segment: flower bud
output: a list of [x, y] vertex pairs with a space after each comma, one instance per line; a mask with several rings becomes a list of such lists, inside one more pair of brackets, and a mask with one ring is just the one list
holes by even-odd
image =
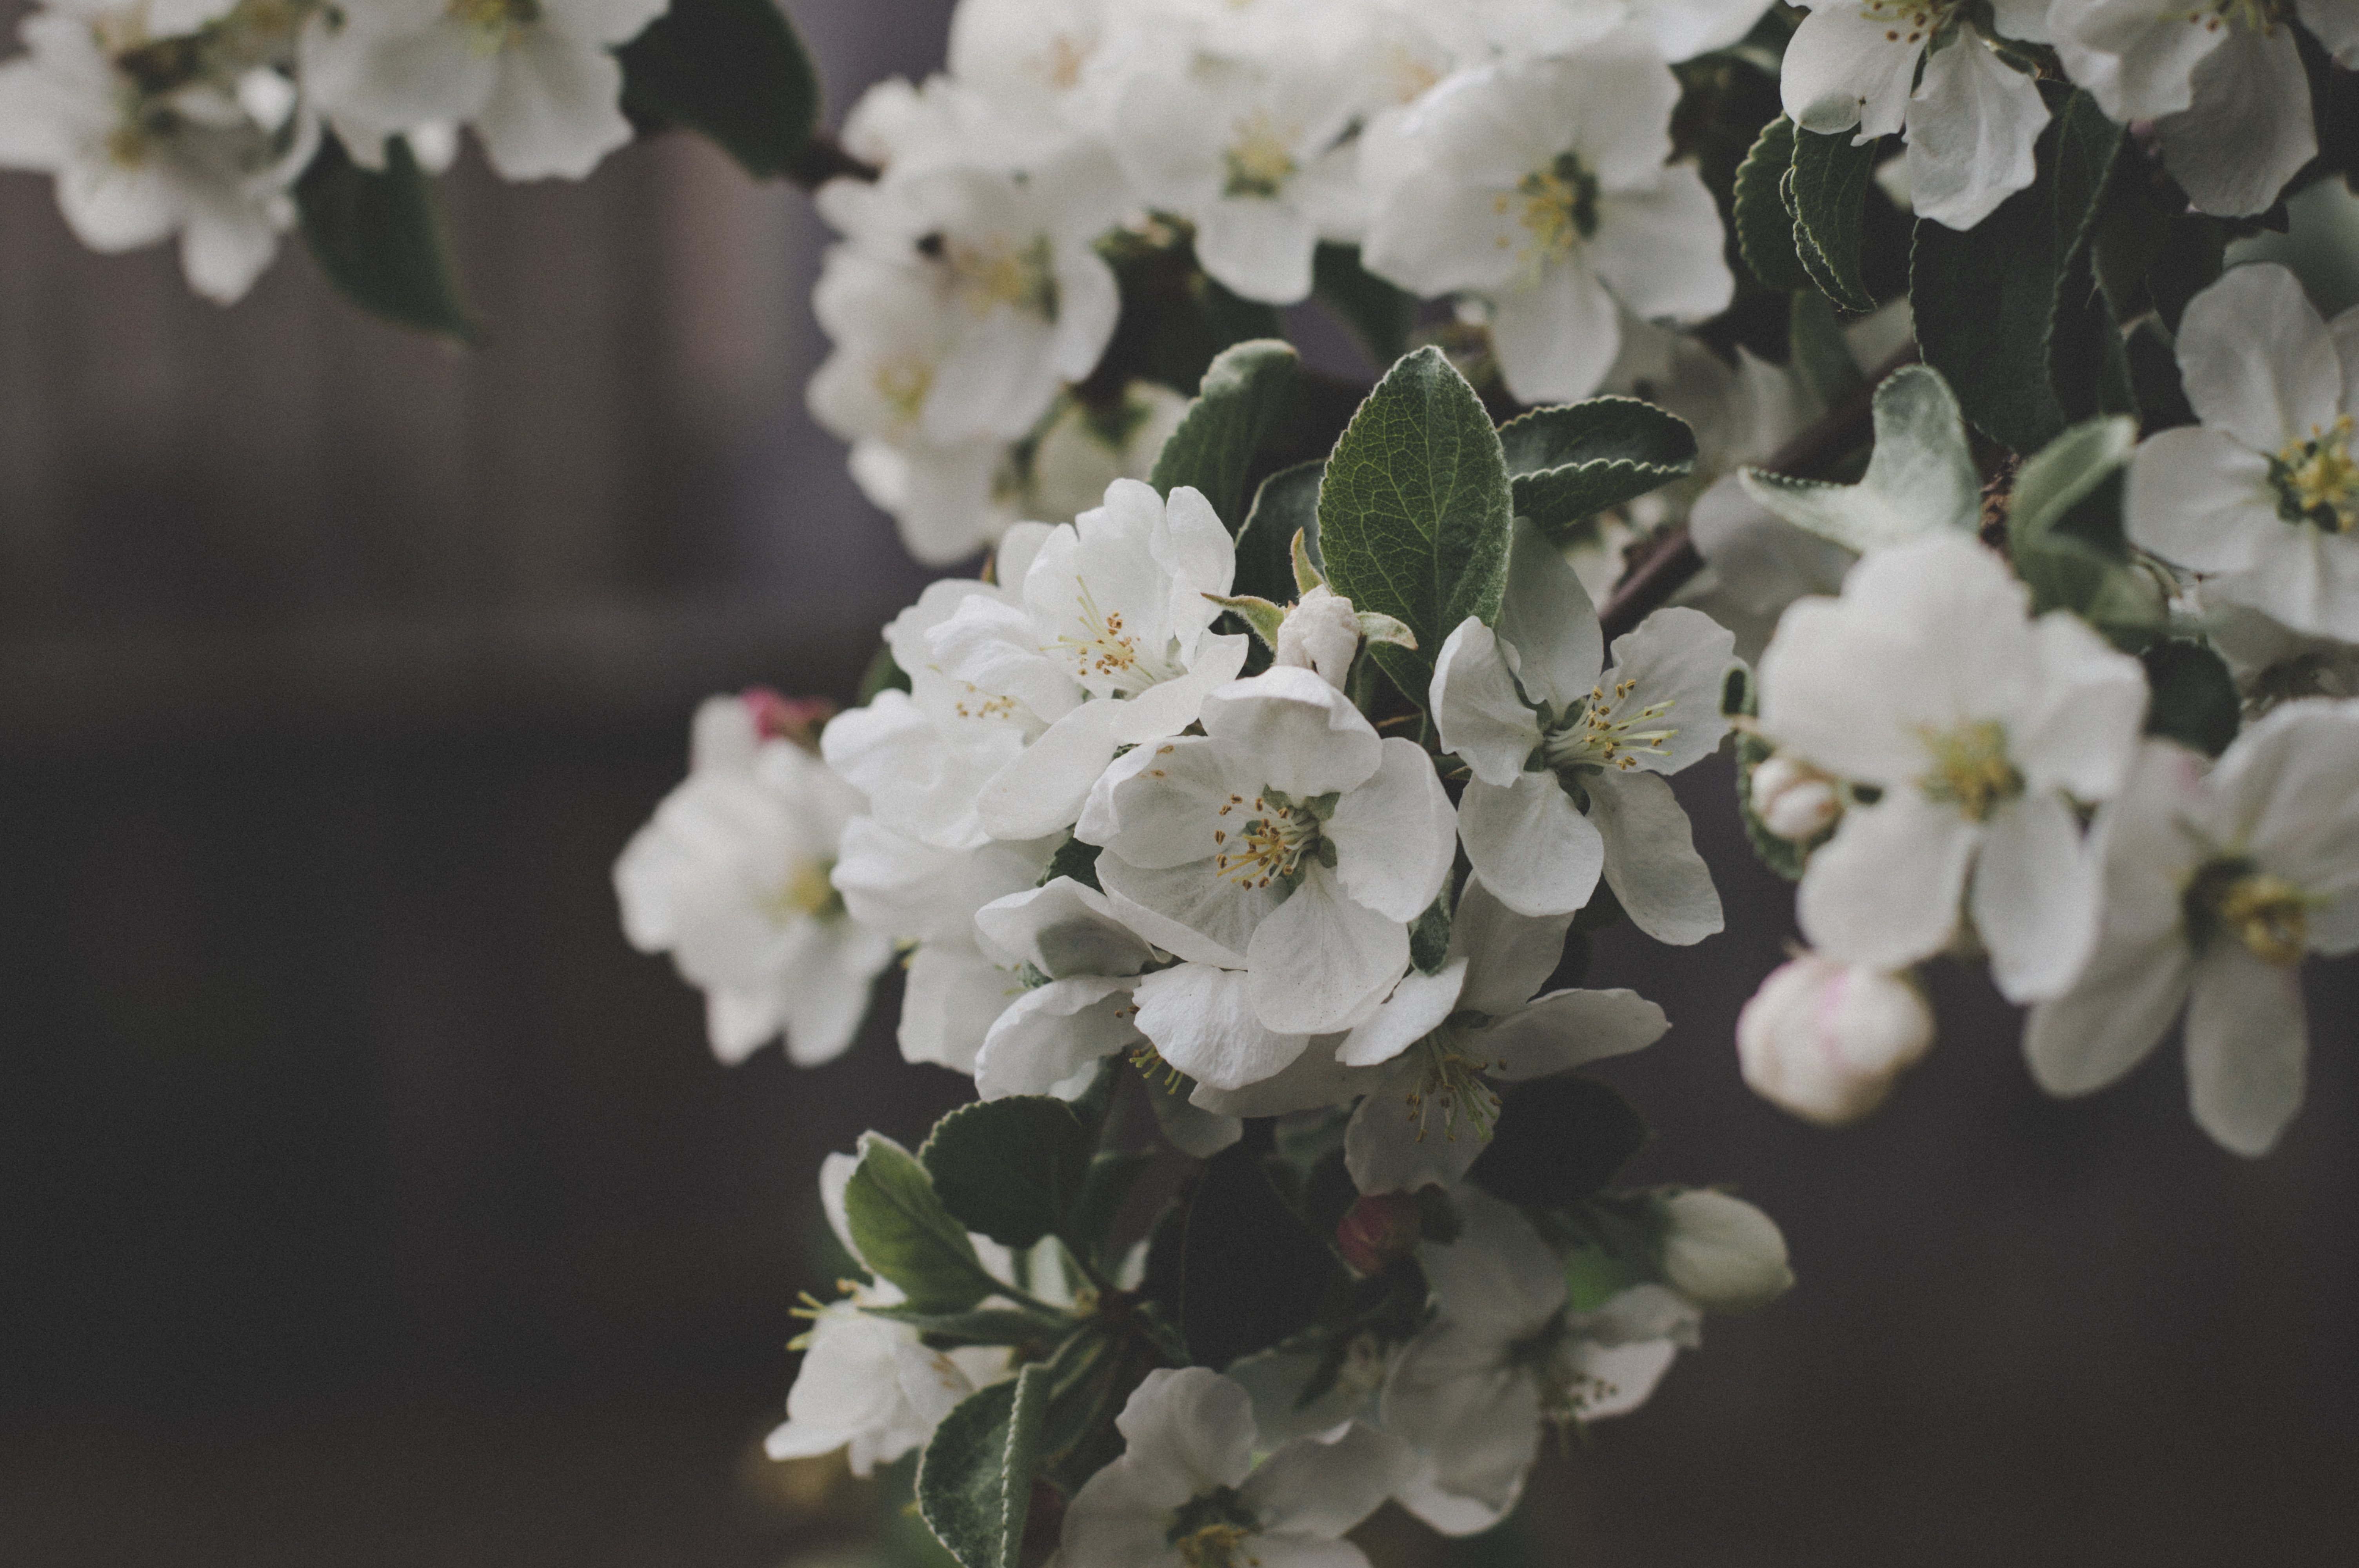
[[1782, 752], [1756, 765], [1751, 775], [1751, 806], [1756, 816], [1772, 835], [1796, 842], [1808, 842], [1828, 828], [1843, 810], [1842, 801], [1832, 779]]
[[1346, 1262], [1360, 1274], [1373, 1276], [1385, 1272], [1393, 1263], [1412, 1254], [1420, 1239], [1421, 1225], [1418, 1200], [1413, 1194], [1397, 1192], [1360, 1197], [1337, 1225], [1334, 1243]]
[[1774, 1221], [1756, 1206], [1719, 1192], [1701, 1189], [1678, 1194], [1659, 1201], [1657, 1213], [1663, 1275], [1673, 1288], [1708, 1312], [1742, 1313], [1767, 1305], [1793, 1285], [1785, 1240]]
[[761, 740], [787, 740], [808, 751], [817, 752], [819, 732], [836, 713], [835, 704], [826, 697], [789, 698], [766, 687], [750, 687], [742, 693], [740, 698]]
[[1769, 975], [1740, 1014], [1735, 1031], [1743, 1077], [1757, 1094], [1804, 1119], [1832, 1127], [1858, 1120], [1880, 1106], [1898, 1074], [1919, 1059], [1933, 1043], [1934, 1021], [1924, 999], [1905, 978], [1872, 968], [1810, 954], [1788, 963]]
[[1334, 687], [1343, 687], [1359, 646], [1361, 632], [1353, 604], [1321, 585], [1311, 588], [1289, 611], [1279, 629], [1275, 661], [1277, 665], [1312, 669]]

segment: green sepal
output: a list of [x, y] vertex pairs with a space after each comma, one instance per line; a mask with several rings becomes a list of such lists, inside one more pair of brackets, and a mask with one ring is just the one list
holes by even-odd
[[1284, 607], [1253, 595], [1224, 596], [1207, 593], [1204, 598], [1236, 615], [1265, 645], [1274, 650], [1287, 612]]

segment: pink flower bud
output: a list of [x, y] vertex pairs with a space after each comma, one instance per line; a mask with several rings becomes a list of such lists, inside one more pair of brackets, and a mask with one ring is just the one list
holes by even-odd
[[1346, 1262], [1362, 1275], [1375, 1276], [1414, 1250], [1420, 1238], [1420, 1217], [1415, 1196], [1406, 1192], [1361, 1196], [1336, 1227], [1335, 1244]]
[[1810, 841], [1832, 825], [1843, 807], [1833, 780], [1788, 754], [1780, 752], [1757, 764], [1751, 774], [1751, 803], [1755, 815], [1772, 835], [1797, 842]]
[[1736, 1037], [1741, 1070], [1747, 1084], [1760, 1096], [1806, 1119], [1831, 1126], [1855, 1122], [1880, 1106], [1899, 1073], [1917, 1062], [1932, 1044], [1935, 1022], [1923, 997], [1901, 976], [1812, 954], [1788, 963], [1769, 975], [1738, 1017]]
[[741, 699], [761, 740], [786, 740], [809, 751], [817, 752], [819, 730], [835, 715], [835, 703], [825, 697], [789, 698], [766, 687], [750, 687], [741, 694]]

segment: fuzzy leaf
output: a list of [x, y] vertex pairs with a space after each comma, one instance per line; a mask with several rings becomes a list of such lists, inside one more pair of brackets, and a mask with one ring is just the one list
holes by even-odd
[[1359, 608], [1390, 615], [1406, 624], [1419, 642], [1416, 651], [1378, 644], [1370, 654], [1403, 691], [1420, 700], [1431, 682], [1432, 659], [1450, 632], [1470, 615], [1490, 623], [1499, 611], [1513, 513], [1509, 478], [1498, 433], [1473, 389], [1438, 348], [1427, 347], [1399, 360], [1362, 406], [1329, 460], [1318, 498], [1319, 546], [1331, 586]]
[[1014, 1249], [1027, 1249], [1063, 1226], [1086, 1180], [1093, 1141], [1071, 1106], [1056, 1097], [1027, 1095], [960, 1106], [939, 1120], [919, 1154], [946, 1210], [967, 1228]]
[[1805, 530], [1857, 553], [1893, 545], [1946, 527], [1972, 533], [1980, 527], [1980, 483], [1956, 401], [1940, 373], [1923, 366], [1905, 366], [1878, 386], [1872, 407], [1875, 439], [1866, 473], [1857, 484], [1847, 486], [1769, 474], [1749, 468], [1739, 471], [1745, 492], [1767, 511]]
[[1794, 135], [1791, 173], [1783, 189], [1792, 217], [1793, 249], [1809, 277], [1836, 306], [1858, 315], [1873, 310], [1875, 303], [1863, 273], [1864, 215], [1880, 146], [1876, 139], [1854, 147], [1851, 132], [1826, 135], [1798, 130]]
[[1158, 457], [1148, 481], [1164, 495], [1181, 485], [1200, 490], [1234, 535], [1245, 522], [1245, 481], [1256, 447], [1300, 365], [1298, 351], [1282, 341], [1256, 339], [1223, 350], [1204, 373], [1200, 393]]
[[1578, 404], [1537, 409], [1513, 419], [1499, 430], [1510, 477], [1515, 512], [1553, 533], [1613, 506], [1642, 495], [1690, 472], [1698, 452], [1693, 430], [1681, 419], [1645, 402], [1623, 397], [1600, 397]]
[[1297, 534], [1309, 533], [1315, 549], [1319, 487], [1325, 465], [1323, 460], [1282, 470], [1260, 482], [1236, 542], [1235, 591], [1285, 603], [1308, 590], [1299, 584], [1290, 552]]
[[336, 291], [354, 307], [402, 327], [447, 338], [469, 347], [483, 347], [489, 335], [465, 301], [440, 193], [435, 179], [420, 168], [405, 137], [387, 137], [384, 169], [373, 172], [353, 163], [340, 142], [330, 133], [293, 189], [302, 241], [315, 265]]
[[820, 119], [821, 86], [813, 64], [788, 18], [773, 0], [672, 0], [669, 10], [629, 42], [614, 50], [625, 71], [623, 108], [643, 128], [674, 125], [696, 131], [720, 146], [756, 178], [814, 176], [812, 138]]
[[1781, 115], [1766, 126], [1736, 171], [1734, 204], [1734, 225], [1743, 259], [1765, 287], [1774, 290], [1795, 291], [1811, 288], [1812, 283], [1795, 249], [1793, 220], [1780, 189], [1792, 166], [1796, 131], [1791, 120]]
[[846, 1213], [854, 1245], [866, 1266], [902, 1289], [910, 1306], [928, 1312], [956, 1312], [971, 1307], [997, 1285], [981, 1265], [966, 1230], [944, 1207], [923, 1163], [891, 1141], [873, 1132], [863, 1134], [858, 1146], [860, 1161], [845, 1190]]
[[963, 1568], [1016, 1568], [1034, 1483], [1039, 1466], [1043, 1422], [1049, 1406], [1050, 1376], [1046, 1365], [1027, 1364], [1014, 1379], [989, 1386], [969, 1396], [942, 1419], [920, 1456], [916, 1481], [917, 1506], [929, 1527]]
[[1267, 600], [1255, 596], [1226, 596], [1205, 594], [1205, 598], [1238, 617], [1266, 646], [1274, 649], [1286, 615], [1285, 608]]

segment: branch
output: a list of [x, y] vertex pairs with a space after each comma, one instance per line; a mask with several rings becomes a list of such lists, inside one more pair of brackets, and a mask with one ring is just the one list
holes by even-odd
[[[1756, 466], [1767, 471], [1802, 478], [1827, 478], [1844, 457], [1872, 438], [1873, 393], [1886, 376], [1920, 358], [1913, 342], [1874, 371], [1864, 388]], [[1600, 611], [1600, 621], [1607, 642], [1635, 628], [1645, 617], [1664, 605], [1706, 565], [1684, 522], [1657, 541], [1653, 550], [1625, 571]]]

